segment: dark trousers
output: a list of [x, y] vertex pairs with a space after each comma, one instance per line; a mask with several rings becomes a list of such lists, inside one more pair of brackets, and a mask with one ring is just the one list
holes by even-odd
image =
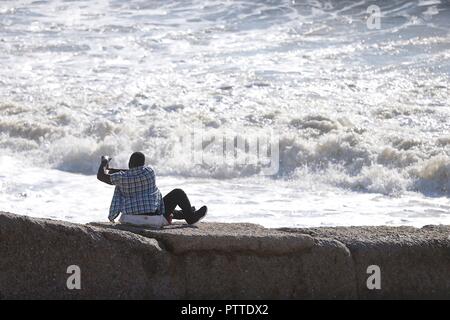
[[[181, 189], [174, 189], [165, 196], [163, 198], [165, 209], [165, 217], [168, 218], [173, 213], [173, 219], [185, 219], [186, 216], [190, 215], [192, 211], [191, 204], [185, 192]], [[181, 211], [175, 210], [178, 205], [181, 209]]]

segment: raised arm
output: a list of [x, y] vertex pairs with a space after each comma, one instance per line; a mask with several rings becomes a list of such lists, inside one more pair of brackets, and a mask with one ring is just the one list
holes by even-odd
[[102, 158], [102, 161], [98, 170], [97, 177], [98, 180], [107, 184], [112, 185], [113, 185], [111, 181], [110, 175], [108, 172], [108, 165], [109, 161], [106, 159]]

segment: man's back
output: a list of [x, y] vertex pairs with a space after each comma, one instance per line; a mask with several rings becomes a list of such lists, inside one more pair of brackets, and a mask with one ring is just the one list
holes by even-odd
[[149, 215], [156, 214], [163, 214], [164, 209], [162, 200], [162, 196], [156, 185], [154, 170], [150, 167], [141, 166], [130, 170], [117, 173], [110, 175], [112, 184], [117, 186], [111, 206], [110, 215], [117, 217], [120, 212], [130, 215], [141, 215], [145, 214]]
[[150, 167], [140, 167], [129, 170], [117, 173], [111, 175], [111, 181], [113, 184], [118, 186], [124, 196], [133, 197], [140, 193], [145, 192], [154, 192], [156, 188], [155, 175], [154, 170]]

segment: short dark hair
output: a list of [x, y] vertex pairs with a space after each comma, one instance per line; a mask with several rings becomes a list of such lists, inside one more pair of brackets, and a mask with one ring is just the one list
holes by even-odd
[[146, 165], [145, 164], [145, 156], [143, 153], [139, 152], [134, 152], [131, 156], [129, 162], [129, 169], [138, 167]]

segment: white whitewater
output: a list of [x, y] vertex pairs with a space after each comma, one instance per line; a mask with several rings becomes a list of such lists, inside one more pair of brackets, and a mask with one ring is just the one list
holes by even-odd
[[[50, 1], [3, 1], [0, 6], [0, 209], [23, 214], [80, 222], [106, 219], [112, 189], [97, 182], [94, 177], [101, 154], [113, 155], [116, 166], [125, 166], [129, 154], [135, 150], [144, 151], [157, 172], [162, 192], [182, 186], [198, 205], [206, 203], [210, 206], [208, 221], [253, 222], [271, 226], [292, 226], [402, 224], [418, 226], [435, 223], [450, 223], [450, 89], [450, 1], [377, 1], [382, 13], [381, 29], [366, 28], [367, 8], [374, 1], [196, 1], [128, 1], [122, 0]], [[209, 135], [232, 131], [246, 137], [255, 136], [268, 127], [279, 137], [280, 169], [275, 176], [262, 177], [260, 165], [239, 165], [209, 161], [199, 164], [184, 154], [179, 138], [190, 134], [194, 124], [202, 124]]]

